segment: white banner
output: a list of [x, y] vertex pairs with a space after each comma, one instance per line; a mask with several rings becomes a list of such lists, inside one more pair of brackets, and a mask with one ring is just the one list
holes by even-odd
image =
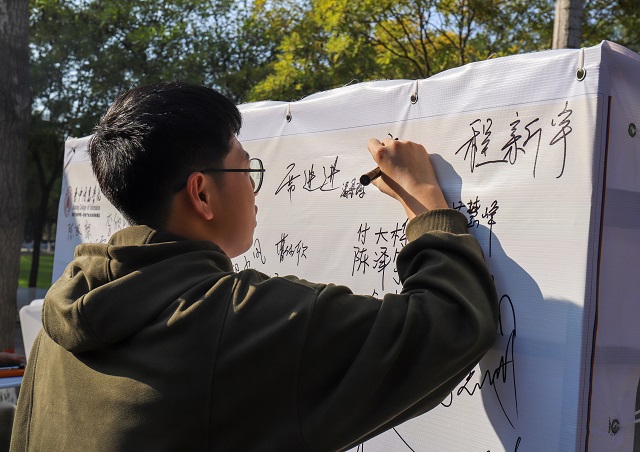
[[[360, 446], [368, 451], [524, 451], [633, 450], [635, 401], [640, 371], [638, 325], [640, 314], [631, 282], [639, 270], [640, 224], [626, 218], [629, 207], [640, 211], [639, 138], [631, 135], [631, 122], [640, 126], [640, 89], [635, 81], [640, 70], [640, 56], [607, 42], [589, 49], [554, 51], [523, 55], [470, 64], [424, 80], [364, 83], [314, 95], [294, 103], [268, 102], [241, 106], [244, 124], [239, 137], [248, 153], [263, 160], [267, 172], [258, 198], [258, 223], [252, 248], [233, 262], [237, 270], [251, 267], [272, 275], [293, 274], [312, 281], [345, 284], [358, 293], [378, 295], [399, 290], [394, 258], [405, 242], [406, 218], [401, 207], [372, 186], [360, 186], [358, 177], [375, 166], [366, 148], [367, 139], [391, 136], [423, 143], [430, 153], [449, 204], [467, 215], [469, 231], [479, 239], [500, 296], [501, 328], [496, 345], [441, 406]], [[78, 242], [103, 242], [127, 222], [101, 195], [85, 154], [86, 139], [68, 141], [59, 217], [54, 276], [60, 275]], [[575, 76], [582, 60], [587, 74], [583, 80]]]

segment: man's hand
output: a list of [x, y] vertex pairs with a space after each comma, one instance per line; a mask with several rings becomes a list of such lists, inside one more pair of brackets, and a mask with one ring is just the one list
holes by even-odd
[[389, 138], [382, 141], [373, 138], [368, 141], [368, 149], [383, 173], [382, 176], [372, 181], [375, 186], [384, 193], [398, 200], [404, 208], [409, 219], [429, 210], [449, 207], [442, 192], [428, 154], [424, 147], [417, 143]]

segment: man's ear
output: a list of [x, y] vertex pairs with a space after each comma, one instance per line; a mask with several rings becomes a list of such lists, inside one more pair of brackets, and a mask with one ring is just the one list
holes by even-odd
[[203, 219], [206, 220], [210, 220], [214, 217], [214, 212], [211, 194], [212, 192], [211, 182], [200, 172], [194, 172], [187, 179], [186, 191], [189, 202], [195, 213]]

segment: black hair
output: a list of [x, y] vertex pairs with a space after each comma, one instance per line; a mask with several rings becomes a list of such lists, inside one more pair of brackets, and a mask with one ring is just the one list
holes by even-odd
[[160, 229], [165, 226], [176, 186], [182, 184], [192, 172], [205, 168], [220, 167], [230, 150], [230, 140], [241, 128], [241, 115], [234, 103], [215, 90], [201, 86], [178, 82], [166, 82], [133, 89], [120, 96], [101, 119], [88, 146], [93, 171], [104, 194], [131, 224], [144, 224]]

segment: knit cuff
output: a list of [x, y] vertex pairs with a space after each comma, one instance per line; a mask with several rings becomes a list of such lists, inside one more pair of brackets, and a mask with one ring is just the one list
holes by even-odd
[[466, 234], [468, 222], [464, 214], [454, 209], [436, 209], [421, 214], [412, 219], [408, 224], [406, 230], [406, 236], [408, 241], [412, 241], [424, 234], [433, 231], [442, 231], [457, 234]]

